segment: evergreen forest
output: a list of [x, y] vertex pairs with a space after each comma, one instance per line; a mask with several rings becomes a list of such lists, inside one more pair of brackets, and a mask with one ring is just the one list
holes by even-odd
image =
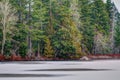
[[106, 2], [103, 2], [103, 0], [0, 0], [0, 55], [8, 56], [14, 55], [23, 57], [30, 57], [28, 58], [43, 56], [41, 57], [52, 58], [61, 58], [66, 59], [79, 58], [83, 56], [93, 54], [91, 55], [101, 54], [99, 55], [110, 54], [120, 54], [120, 14], [114, 3], [110, 0], [106, 0]]

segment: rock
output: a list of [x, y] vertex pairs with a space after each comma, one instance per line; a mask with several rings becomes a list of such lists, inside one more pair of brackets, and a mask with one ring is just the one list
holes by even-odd
[[85, 61], [89, 61], [90, 59], [86, 56], [82, 56], [84, 57], [80, 58], [80, 60]]

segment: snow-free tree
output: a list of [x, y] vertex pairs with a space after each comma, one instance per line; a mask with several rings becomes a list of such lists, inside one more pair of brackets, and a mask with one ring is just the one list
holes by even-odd
[[4, 54], [4, 50], [7, 38], [7, 34], [10, 30], [11, 32], [11, 28], [12, 30], [17, 18], [15, 14], [17, 12], [15, 10], [9, 2], [9, 0], [3, 0], [1, 1], [0, 2], [0, 13], [1, 17], [0, 18], [0, 22], [2, 29], [2, 34], [3, 38], [2, 39], [2, 43], [1, 54]]

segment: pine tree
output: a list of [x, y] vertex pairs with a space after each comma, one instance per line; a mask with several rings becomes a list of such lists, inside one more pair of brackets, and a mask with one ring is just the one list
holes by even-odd
[[80, 30], [83, 36], [82, 41], [82, 48], [83, 52], [90, 53], [92, 53], [93, 45], [93, 43], [94, 39], [93, 41], [94, 33], [94, 28], [92, 23], [91, 25], [93, 18], [92, 13], [93, 11], [92, 10], [93, 4], [94, 3], [88, 0], [81, 0], [80, 2], [79, 0], [80, 7], [79, 5], [80, 8], [79, 9], [81, 16], [80, 15], [81, 25]]
[[114, 53], [114, 44], [115, 40], [114, 42], [115, 29], [115, 20], [114, 20], [116, 13], [116, 11], [114, 12], [115, 7], [111, 1], [112, 0], [107, 0], [106, 7], [107, 7], [107, 11], [109, 15], [109, 22], [110, 26], [109, 24], [110, 28], [110, 35], [109, 33], [110, 37], [110, 41], [111, 43], [110, 42], [111, 53]]
[[106, 3], [106, 8], [109, 15], [110, 19], [112, 18], [112, 8], [113, 8], [111, 0], [107, 0]]
[[[104, 48], [102, 48], [102, 50], [101, 52], [100, 47], [98, 45], [102, 44], [101, 45], [103, 44], [99, 42], [97, 41], [100, 41], [100, 37], [99, 39], [98, 34], [101, 34], [103, 37], [108, 35], [109, 33], [108, 34], [109, 30], [109, 26], [110, 28], [109, 23], [109, 19], [108, 12], [107, 14], [105, 3], [104, 5], [103, 1], [99, 0], [95, 0], [94, 3], [93, 12], [92, 16], [93, 14], [93, 21], [92, 22], [94, 23], [92, 23], [94, 26], [94, 31], [96, 32], [94, 36], [94, 53], [102, 53], [102, 51], [104, 52], [106, 52], [106, 49]], [[103, 45], [106, 44], [106, 43], [105, 41]], [[106, 47], [110, 48], [107, 46], [106, 46]], [[109, 43], [108, 41], [107, 44], [108, 43]]]
[[[53, 23], [53, 28], [55, 31], [53, 35], [52, 36], [52, 40], [51, 38], [52, 42], [52, 43], [55, 53], [55, 57], [61, 57], [63, 58], [68, 57], [66, 58], [71, 57], [68, 55], [72, 55], [74, 52], [74, 48], [71, 40], [70, 33], [71, 35], [70, 31], [69, 33], [70, 27], [69, 23], [71, 22], [70, 18], [71, 20], [70, 13], [70, 8], [69, 10], [70, 2], [67, 0], [56, 0], [58, 1], [53, 1], [53, 2], [52, 6], [55, 8], [51, 8], [54, 9], [52, 13], [54, 15], [52, 20], [55, 21], [51, 23]], [[56, 7], [54, 7], [55, 5]]]
[[70, 34], [72, 35], [73, 45], [75, 47], [76, 51], [76, 55], [80, 55], [79, 56], [83, 54], [82, 51], [81, 47], [82, 43], [81, 44], [82, 36], [79, 30], [80, 26], [81, 28], [80, 24], [81, 26], [80, 21], [80, 14], [79, 10], [80, 8], [78, 2], [78, 0], [73, 0], [69, 3], [71, 3], [70, 6], [71, 16], [72, 14], [72, 20], [70, 21], [72, 21], [70, 25], [71, 29], [70, 30]]
[[53, 58], [54, 56], [54, 52], [52, 48], [51, 43], [49, 39], [48, 38], [45, 45], [45, 49], [44, 56], [46, 56], [48, 58]]
[[[53, 44], [55, 51], [55, 55], [61, 57], [62, 55], [70, 57], [69, 55], [73, 56], [78, 55], [80, 56], [82, 54], [81, 49], [81, 34], [78, 28], [80, 27], [79, 18], [78, 8], [77, 0], [72, 2], [68, 0], [63, 0], [59, 1], [55, 1], [53, 5], [54, 6], [58, 6], [56, 7], [55, 7], [53, 12], [54, 16], [53, 16], [55, 23], [53, 23], [54, 25], [54, 30], [56, 30], [54, 35], [53, 37], [55, 38], [51, 38], [54, 39], [51, 41], [54, 41]], [[65, 36], [67, 35], [69, 36], [65, 38], [64, 36]], [[72, 12], [76, 11], [75, 12], [75, 13]], [[56, 36], [58, 35], [59, 37]], [[76, 14], [77, 12], [77, 16]], [[55, 35], [56, 37], [54, 37]]]
[[12, 49], [14, 52], [15, 53], [17, 54], [15, 55], [22, 55], [20, 56], [25, 57], [28, 49], [27, 42], [26, 40], [28, 35], [27, 33], [28, 33], [27, 18], [27, 12], [26, 7], [28, 6], [25, 6], [29, 3], [28, 2], [27, 0], [10, 0], [11, 5], [16, 9], [16, 13], [18, 17], [18, 19], [15, 26], [17, 29], [17, 31], [16, 31], [14, 36], [12, 38], [14, 41], [13, 40], [11, 46], [12, 44]]
[[120, 34], [119, 36], [120, 32], [120, 13], [118, 13], [116, 24], [115, 31], [114, 40], [115, 38], [115, 44], [114, 42], [115, 46], [113, 47], [115, 47], [114, 50], [115, 48], [114, 53], [118, 53], [116, 54], [120, 53]]
[[31, 38], [34, 49], [33, 48], [34, 52], [36, 52], [35, 49], [37, 48], [38, 55], [39, 54], [43, 54], [43, 52], [45, 44], [46, 41], [44, 40], [46, 39], [45, 30], [46, 23], [47, 21], [46, 22], [47, 18], [46, 16], [48, 12], [47, 10], [47, 6], [46, 8], [44, 1], [40, 0], [37, 0], [33, 1], [32, 9], [33, 11], [31, 13], [32, 21], [31, 19], [32, 26], [31, 24], [32, 28], [30, 31], [31, 33]]

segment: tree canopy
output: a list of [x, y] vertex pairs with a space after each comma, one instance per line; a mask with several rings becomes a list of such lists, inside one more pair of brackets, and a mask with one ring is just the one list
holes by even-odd
[[27, 57], [25, 56], [31, 57], [36, 56], [34, 57], [42, 56], [50, 58], [70, 58], [75, 57], [73, 58], [78, 58], [84, 55], [91, 54], [107, 54], [120, 53], [120, 34], [119, 36], [120, 30], [120, 14], [117, 9], [114, 3], [111, 2], [111, 0], [107, 0], [105, 4], [102, 0], [0, 0], [0, 50], [0, 54], [10, 56], [8, 55], [14, 54], [19, 55], [23, 57]]

